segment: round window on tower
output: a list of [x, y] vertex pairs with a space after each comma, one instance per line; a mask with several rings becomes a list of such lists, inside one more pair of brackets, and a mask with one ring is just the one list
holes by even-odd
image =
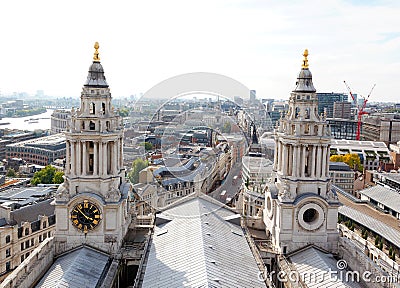
[[266, 197], [266, 208], [265, 210], [267, 215], [271, 220], [273, 216], [273, 208], [274, 208], [272, 200], [271, 195], [268, 193]]
[[304, 229], [309, 231], [318, 229], [322, 226], [325, 221], [325, 216], [324, 209], [318, 204], [314, 202], [310, 202], [301, 207], [298, 211], [297, 217], [299, 225]]
[[307, 223], [312, 223], [318, 219], [318, 212], [317, 210], [313, 208], [308, 208], [303, 214], [303, 220]]

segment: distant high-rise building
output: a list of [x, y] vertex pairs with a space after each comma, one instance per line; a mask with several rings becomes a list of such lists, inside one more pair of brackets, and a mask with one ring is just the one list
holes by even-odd
[[350, 119], [351, 119], [351, 102], [343, 101], [339, 101], [341, 102], [334, 102], [333, 109], [333, 118]]
[[348, 95], [341, 93], [335, 93], [331, 92], [333, 93], [317, 93], [318, 101], [318, 114], [324, 113], [325, 108], [327, 112], [327, 118], [332, 118], [333, 116], [333, 107], [335, 102], [343, 102], [348, 101]]

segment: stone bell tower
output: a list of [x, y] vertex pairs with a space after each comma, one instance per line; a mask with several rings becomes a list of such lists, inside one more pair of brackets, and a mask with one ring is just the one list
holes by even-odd
[[280, 118], [279, 125], [274, 131], [275, 145], [274, 166], [275, 180], [266, 187], [265, 199], [264, 220], [267, 232], [271, 237], [273, 245], [278, 252], [285, 254], [308, 245], [313, 244], [334, 253], [337, 249], [338, 233], [336, 227], [339, 202], [331, 187], [331, 181], [329, 177], [329, 167], [330, 145], [331, 138], [325, 115], [318, 115], [318, 100], [312, 80], [312, 75], [308, 66], [308, 51], [305, 49], [303, 64], [297, 79], [295, 88], [292, 92], [289, 101], [289, 112]]
[[57, 223], [55, 237], [57, 252], [62, 252], [83, 244], [87, 244], [109, 253], [115, 253], [118, 249], [127, 230], [128, 220], [128, 200], [130, 185], [125, 179], [125, 171], [123, 167], [123, 125], [120, 117], [111, 104], [111, 95], [100, 60], [98, 50], [99, 46], [96, 41], [93, 62], [89, 68], [87, 79], [82, 89], [80, 109], [71, 109], [71, 122], [66, 134], [66, 154], [65, 181], [59, 188], [56, 195], [56, 215]]

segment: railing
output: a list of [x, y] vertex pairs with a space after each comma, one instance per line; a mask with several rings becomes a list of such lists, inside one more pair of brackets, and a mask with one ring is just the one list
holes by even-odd
[[275, 288], [274, 284], [267, 275], [265, 275], [267, 270], [264, 264], [264, 262], [260, 254], [256, 245], [253, 240], [247, 227], [242, 218], [241, 224], [242, 230], [249, 245], [253, 255], [255, 259], [260, 272], [264, 273], [264, 279], [263, 279], [267, 287], [271, 287]]
[[345, 237], [351, 240], [354, 245], [360, 250], [364, 252], [366, 248], [371, 252], [377, 254], [379, 259], [376, 263], [382, 269], [388, 273], [398, 276], [400, 273], [400, 265], [396, 262], [389, 258], [384, 252], [377, 248], [374, 244], [363, 238], [355, 232], [350, 230], [346, 226], [342, 224], [338, 224], [338, 227]]
[[149, 252], [152, 239], [153, 232], [152, 229], [151, 229], [148, 234], [147, 240], [146, 241], [144, 245], [144, 251], [142, 255], [134, 282], [133, 286], [131, 287], [136, 288], [140, 287], [139, 284], [142, 279], [141, 280], [142, 277], [144, 265], [147, 260], [147, 256]]
[[[286, 275], [290, 275], [291, 270], [292, 271], [296, 271], [297, 270], [287, 259], [284, 255], [280, 255], [278, 258], [279, 267], [286, 272]], [[303, 281], [300, 276], [299, 278], [298, 276], [297, 282], [293, 283], [290, 278], [288, 279], [287, 279], [290, 284], [290, 288], [291, 287], [307, 288], [308, 287]], [[297, 286], [291, 286], [294, 285], [297, 284]], [[285, 265], [282, 265], [282, 261], [283, 263]], [[289, 271], [286, 270], [288, 269]]]

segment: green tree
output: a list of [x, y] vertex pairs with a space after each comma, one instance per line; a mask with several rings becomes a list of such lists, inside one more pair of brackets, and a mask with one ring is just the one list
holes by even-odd
[[132, 168], [128, 175], [129, 180], [134, 184], [138, 183], [139, 181], [139, 172], [148, 166], [148, 161], [144, 160], [140, 158], [138, 158], [134, 160], [132, 164]]
[[144, 146], [146, 151], [149, 151], [153, 149], [153, 144], [149, 142], [143, 142], [138, 145], [143, 146]]
[[64, 175], [63, 172], [57, 171], [53, 166], [49, 165], [48, 164], [45, 168], [35, 173], [32, 179], [31, 180], [31, 184], [37, 186], [35, 185], [42, 184], [59, 184], [63, 182], [63, 180], [62, 176]]
[[377, 246], [378, 247], [380, 239], [381, 238], [377, 235], [376, 234], [375, 241], [375, 246]]
[[65, 174], [61, 171], [56, 171], [53, 177], [52, 183], [53, 182], [55, 184], [60, 184], [64, 182], [63, 175]]
[[361, 161], [359, 155], [355, 153], [348, 154], [342, 155], [334, 155], [330, 156], [330, 161], [335, 162], [343, 162], [347, 164], [352, 169], [357, 170], [361, 172], [363, 171], [363, 166], [361, 165]]
[[383, 248], [383, 243], [382, 239], [379, 243], [379, 249], [382, 250]]
[[120, 108], [119, 111], [119, 116], [124, 117], [128, 117], [129, 115], [130, 110], [128, 108], [124, 107], [125, 108]]
[[221, 132], [224, 133], [230, 133], [231, 131], [231, 123], [229, 122], [225, 122], [222, 128], [221, 127]]
[[14, 178], [16, 177], [16, 173], [14, 169], [13, 168], [9, 168], [6, 174], [6, 177]]

